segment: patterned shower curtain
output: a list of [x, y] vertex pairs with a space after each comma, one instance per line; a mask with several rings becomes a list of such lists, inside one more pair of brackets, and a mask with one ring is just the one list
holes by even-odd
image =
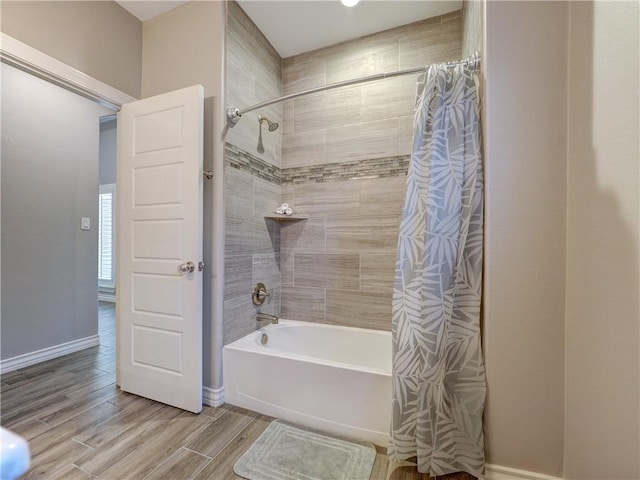
[[407, 181], [407, 190], [399, 236], [393, 300], [393, 388], [391, 433], [388, 452], [392, 465], [417, 464], [419, 471], [435, 476], [464, 471], [478, 478], [484, 478], [484, 449], [482, 419], [485, 397], [485, 375], [481, 346], [479, 318], [481, 295], [483, 247], [483, 180], [480, 143], [477, 68], [478, 62], [476, 58], [453, 67], [443, 64], [430, 66], [424, 80], [419, 81], [414, 126], [413, 147]]

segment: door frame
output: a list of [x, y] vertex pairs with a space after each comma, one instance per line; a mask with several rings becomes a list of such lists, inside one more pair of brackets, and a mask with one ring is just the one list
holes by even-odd
[[0, 57], [1, 61], [33, 75], [55, 84], [100, 104], [115, 111], [119, 110], [122, 104], [131, 102], [137, 99], [58, 60], [0, 31]]

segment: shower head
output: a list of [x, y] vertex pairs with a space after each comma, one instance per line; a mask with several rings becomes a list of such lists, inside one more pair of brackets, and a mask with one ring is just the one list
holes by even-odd
[[262, 124], [264, 120], [265, 121], [267, 122], [268, 126], [268, 130], [271, 132], [275, 131], [279, 127], [279, 123], [272, 122], [265, 117], [260, 114], [258, 117], [259, 123]]

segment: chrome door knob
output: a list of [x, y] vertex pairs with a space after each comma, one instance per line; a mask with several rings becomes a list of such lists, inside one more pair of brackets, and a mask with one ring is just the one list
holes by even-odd
[[195, 270], [196, 265], [192, 262], [190, 261], [185, 263], [184, 263], [179, 266], [179, 271], [183, 273], [193, 273]]

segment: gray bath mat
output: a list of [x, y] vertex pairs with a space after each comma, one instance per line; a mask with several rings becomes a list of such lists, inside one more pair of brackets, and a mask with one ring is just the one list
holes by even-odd
[[234, 465], [234, 473], [249, 480], [368, 480], [375, 460], [376, 451], [373, 445], [365, 442], [353, 441], [337, 438], [275, 420], [265, 430], [262, 434]]

